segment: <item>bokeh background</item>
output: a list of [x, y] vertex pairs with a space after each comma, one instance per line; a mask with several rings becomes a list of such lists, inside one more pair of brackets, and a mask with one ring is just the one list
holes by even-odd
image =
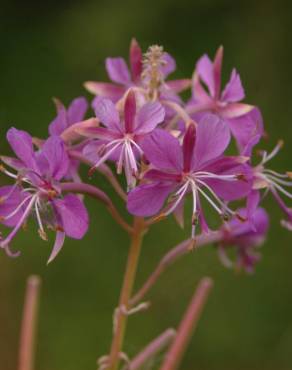
[[[45, 137], [47, 126], [54, 115], [53, 95], [67, 102], [79, 95], [89, 96], [82, 87], [83, 80], [105, 80], [104, 60], [106, 56], [127, 56], [130, 39], [135, 36], [144, 48], [153, 43], [161, 44], [178, 59], [176, 77], [191, 76], [196, 59], [206, 51], [213, 56], [220, 43], [225, 47], [224, 78], [234, 65], [239, 69], [248, 97], [247, 101], [261, 107], [270, 138], [265, 145], [271, 149], [278, 138], [285, 138], [286, 146], [273, 163], [274, 169], [291, 170], [292, 141], [291, 66], [291, 33], [292, 9], [289, 1], [160, 0], [136, 1], [89, 0], [77, 1], [53, 0], [45, 1], [1, 1], [0, 20], [0, 105], [1, 151], [6, 153], [5, 132], [11, 125], [28, 130], [35, 136]], [[182, 370], [259, 369], [292, 370], [292, 255], [291, 234], [279, 226], [280, 213], [274, 202], [267, 199], [266, 206], [271, 215], [271, 227], [268, 240], [262, 248], [263, 257], [254, 275], [249, 276], [225, 269], [218, 260], [215, 250], [211, 247], [185, 257], [167, 271], [148, 297], [153, 303], [150, 311], [131, 317], [125, 350], [131, 356], [167, 327], [176, 326], [201, 275], [211, 275], [215, 281], [215, 287], [183, 363]], [[0, 256], [0, 370], [15, 370], [17, 366], [18, 339], [26, 277], [31, 274], [40, 274], [43, 281], [38, 334], [36, 370], [73, 370], [96, 369], [96, 358], [108, 352], [111, 335], [112, 313], [117, 303], [127, 252], [127, 236], [112, 220], [101, 205], [87, 202], [91, 216], [91, 229], [82, 242], [67, 240], [62, 253], [49, 267], [45, 264], [53, 243], [44, 243], [37, 237], [33, 225], [15, 240], [14, 247], [23, 251], [19, 259], [10, 259], [2, 252]], [[173, 218], [153, 227], [146, 238], [138, 276], [139, 285], [164, 253], [188, 234], [189, 230], [180, 231]], [[105, 190], [112, 193], [104, 179], [98, 176], [94, 179]], [[158, 357], [153, 368], [160, 363]]]

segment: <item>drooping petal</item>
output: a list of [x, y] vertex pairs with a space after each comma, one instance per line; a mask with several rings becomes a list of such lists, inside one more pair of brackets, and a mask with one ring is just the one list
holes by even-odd
[[[122, 96], [126, 90], [126, 88], [122, 86], [120, 86], [110, 83], [98, 82], [92, 81], [88, 81], [84, 83], [85, 88], [89, 91], [89, 92], [98, 96], [110, 99], [114, 102], [118, 101]], [[94, 108], [94, 103], [92, 105]]]
[[[19, 207], [21, 203], [25, 198], [19, 187], [15, 186], [2, 186], [0, 189], [0, 222], [5, 225], [11, 227], [15, 226], [23, 215], [23, 208]], [[10, 215], [13, 215], [7, 218], [5, 218]], [[14, 213], [15, 209], [17, 211]]]
[[62, 103], [62, 102], [56, 99], [54, 99], [57, 111], [57, 115], [54, 119], [49, 125], [49, 134], [52, 135], [61, 135], [61, 134], [67, 127], [67, 114], [66, 109]]
[[206, 114], [200, 121], [197, 127], [196, 138], [196, 142], [192, 164], [192, 168], [197, 168], [212, 159], [214, 159], [219, 156], [224, 152], [228, 145], [230, 141], [230, 132], [228, 127], [224, 121], [217, 116], [212, 114]]
[[259, 205], [260, 199], [260, 192], [257, 190], [253, 190], [248, 194], [247, 201], [247, 208], [246, 206], [247, 212], [247, 216], [249, 220], [252, 220], [255, 213]]
[[55, 258], [59, 253], [63, 246], [65, 239], [65, 233], [61, 231], [57, 231], [56, 233], [56, 237], [53, 249], [47, 262], [47, 264], [48, 264], [54, 260]]
[[163, 122], [165, 115], [165, 110], [161, 104], [157, 102], [150, 102], [152, 103], [147, 103], [143, 105], [141, 109], [138, 112], [136, 118], [136, 124], [135, 133], [138, 134], [144, 134], [149, 133], [154, 130], [159, 123]]
[[[38, 162], [40, 170], [43, 175], [47, 175], [47, 171], [49, 171], [49, 175], [55, 179], [59, 180], [64, 177], [68, 170], [69, 162], [68, 156], [66, 152], [64, 143], [60, 137], [56, 136], [50, 136], [46, 141], [41, 149], [40, 154], [38, 158]], [[44, 158], [48, 162], [45, 164]]]
[[139, 216], [143, 216], [147, 217], [152, 215], [157, 214], [162, 207], [167, 197], [173, 188], [173, 184], [157, 183], [141, 185], [132, 190], [128, 195], [127, 208], [130, 213]]
[[183, 160], [182, 155], [182, 151], [178, 140], [169, 133], [161, 129], [155, 129], [149, 136], [145, 137], [141, 143], [141, 147], [150, 163], [159, 169], [169, 170], [175, 172], [180, 172], [182, 169]]
[[80, 239], [84, 236], [88, 229], [89, 220], [87, 211], [84, 205], [80, 199], [76, 196], [72, 194], [67, 194], [69, 195], [65, 195], [63, 199], [57, 199], [53, 201], [54, 206], [59, 217], [60, 217], [65, 234], [70, 237], [76, 239]]
[[22, 169], [23, 167], [23, 162], [20, 160], [16, 158], [12, 157], [4, 156], [0, 156], [1, 161], [5, 164], [14, 169], [18, 171]]
[[10, 128], [7, 133], [7, 139], [11, 147], [18, 158], [24, 163], [27, 168], [37, 171], [37, 169], [31, 136], [27, 132], [14, 128]]
[[119, 57], [115, 58], [107, 58], [106, 61], [106, 69], [110, 79], [114, 82], [124, 85], [129, 85], [131, 81], [130, 76], [130, 74], [126, 63], [124, 59]]
[[176, 63], [174, 58], [169, 54], [165, 52], [163, 56], [163, 59], [165, 63], [165, 65], [160, 68], [161, 72], [165, 78], [170, 74], [175, 71], [176, 67]]
[[237, 102], [243, 99], [244, 99], [245, 95], [244, 91], [239, 74], [237, 73], [236, 69], [233, 69], [231, 75], [229, 82], [226, 85], [222, 93], [221, 97], [222, 101], [231, 102]]
[[127, 95], [125, 102], [124, 109], [125, 133], [132, 133], [134, 129], [134, 124], [136, 112], [136, 100], [134, 92], [130, 90]]
[[184, 228], [184, 199], [182, 199], [176, 207], [174, 211], [173, 212], [174, 217], [176, 221], [181, 228]]
[[208, 88], [209, 92], [212, 97], [215, 97], [215, 85], [213, 68], [213, 64], [209, 57], [205, 53], [198, 61], [196, 67], [196, 71], [200, 77], [203, 82], [205, 83]]
[[95, 103], [95, 112], [98, 119], [106, 126], [114, 131], [122, 132], [121, 131], [120, 121], [119, 118], [119, 114], [115, 106], [111, 100], [103, 98], [99, 98]]
[[132, 78], [134, 82], [140, 79], [142, 71], [142, 58], [143, 58], [141, 49], [136, 39], [134, 37], [131, 41], [130, 49], [130, 53], [129, 57], [131, 70]]
[[75, 123], [79, 122], [83, 120], [85, 115], [88, 108], [88, 104], [85, 98], [83, 97], [78, 97], [72, 101], [69, 107], [68, 106], [67, 115], [68, 125], [71, 125]]

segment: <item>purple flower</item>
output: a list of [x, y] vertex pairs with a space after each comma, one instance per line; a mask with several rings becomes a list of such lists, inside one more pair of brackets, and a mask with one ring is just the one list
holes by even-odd
[[56, 135], [61, 136], [65, 130], [74, 124], [83, 121], [86, 113], [88, 109], [88, 103], [84, 97], [78, 97], [72, 101], [67, 109], [65, 107], [61, 101], [55, 99], [55, 103], [57, 112], [57, 116], [54, 119], [49, 126], [49, 135]]
[[[60, 100], [54, 98], [55, 106], [56, 104], [57, 115], [54, 119], [49, 125], [49, 134], [52, 136], [60, 136], [65, 143], [67, 151], [72, 149], [75, 151], [82, 152], [84, 145], [84, 143], [73, 144], [73, 141], [80, 139], [80, 135], [76, 134], [75, 128], [80, 125], [87, 127], [96, 125], [96, 119], [89, 119], [84, 122], [85, 115], [88, 109], [88, 103], [84, 97], [76, 97], [70, 104], [67, 109]], [[69, 162], [68, 169], [65, 179], [72, 179], [77, 182], [80, 182], [81, 180], [78, 172], [80, 163], [77, 159], [69, 158]], [[40, 142], [40, 147], [42, 144]]]
[[233, 69], [229, 81], [221, 93], [221, 73], [223, 54], [223, 48], [221, 45], [216, 54], [213, 63], [207, 55], [202, 56], [197, 63], [193, 79], [192, 99], [187, 106], [187, 111], [191, 114], [194, 119], [199, 119], [204, 112], [211, 112], [218, 115], [226, 121], [232, 133], [236, 139], [240, 150], [243, 150], [251, 138], [256, 136], [259, 140], [263, 133], [263, 123], [261, 114], [259, 110], [250, 105], [240, 102], [245, 96], [239, 75], [235, 69]]
[[248, 272], [253, 272], [255, 264], [259, 261], [260, 256], [255, 250], [262, 245], [265, 240], [269, 225], [269, 218], [267, 212], [262, 208], [256, 208], [251, 216], [250, 210], [244, 209], [237, 210], [242, 218], [246, 218], [248, 220], [244, 223], [235, 217], [223, 226], [224, 238], [218, 248], [219, 256], [221, 260], [226, 267], [231, 267], [234, 265], [230, 258], [227, 255], [227, 250], [231, 247], [236, 247], [236, 261], [235, 266], [238, 268], [243, 268]]
[[292, 187], [292, 172], [286, 172], [285, 174], [279, 173], [266, 167], [266, 165], [271, 159], [275, 157], [283, 145], [283, 141], [279, 141], [279, 142], [269, 155], [266, 151], [262, 151], [262, 159], [260, 163], [253, 168], [253, 191], [249, 197], [249, 208], [254, 209], [260, 201], [260, 190], [264, 190], [264, 196], [270, 191], [287, 218], [287, 219], [281, 221], [282, 226], [292, 231], [292, 209], [287, 206], [283, 200], [281, 196], [282, 195], [292, 200], [292, 193], [288, 191], [285, 187]]
[[247, 159], [240, 157], [226, 157], [222, 155], [229, 143], [230, 139], [229, 128], [216, 115], [207, 114], [196, 127], [191, 123], [185, 135], [181, 146], [178, 140], [167, 132], [157, 128], [150, 136], [144, 139], [141, 146], [147, 158], [153, 167], [143, 177], [151, 182], [140, 185], [129, 193], [128, 200], [128, 208], [129, 212], [138, 216], [152, 216], [160, 211], [167, 197], [171, 194], [166, 207], [162, 212], [162, 216], [166, 216], [175, 211], [181, 213], [185, 196], [191, 192], [193, 200], [192, 234], [194, 238], [196, 222], [200, 221], [202, 229], [206, 231], [208, 228], [203, 213], [201, 199], [206, 200], [224, 220], [227, 216], [236, 214], [228, 206], [225, 202], [240, 198], [248, 194], [250, 190], [250, 185], [247, 178], [248, 172], [247, 166], [242, 163]]
[[140, 47], [136, 40], [132, 39], [130, 46], [129, 58], [130, 64], [130, 70], [125, 60], [121, 57], [111, 58], [107, 58], [105, 64], [108, 75], [110, 79], [113, 83], [109, 83], [89, 81], [85, 83], [86, 89], [95, 95], [111, 99], [113, 102], [117, 102], [129, 88], [137, 88], [137, 91], [143, 91], [142, 95], [152, 95], [159, 90], [164, 98], [170, 97], [176, 100], [174, 95], [190, 87], [190, 80], [176, 80], [164, 82], [167, 76], [174, 71], [176, 67], [174, 59], [167, 53], [163, 52], [162, 48], [157, 46], [150, 47], [144, 58]]
[[0, 242], [1, 247], [6, 249], [8, 253], [12, 254], [8, 246], [19, 230], [26, 222], [30, 215], [34, 216], [38, 225], [38, 231], [41, 238], [47, 241], [46, 227], [56, 231], [56, 240], [48, 262], [52, 261], [60, 250], [64, 241], [65, 235], [75, 239], [82, 239], [88, 228], [88, 215], [85, 207], [78, 197], [72, 194], [62, 195], [60, 187], [60, 182], [67, 172], [69, 163], [63, 142], [56, 134], [47, 139], [39, 151], [34, 151], [31, 137], [27, 132], [11, 128], [7, 134], [7, 139], [17, 158], [2, 157], [2, 161], [18, 172], [14, 173], [1, 166], [1, 171], [15, 180], [15, 184], [11, 186], [4, 186], [0, 188], [0, 211], [1, 223], [14, 229]]
[[159, 102], [147, 103], [139, 110], [136, 110], [136, 101], [135, 94], [130, 89], [124, 104], [123, 120], [120, 119], [118, 111], [111, 100], [101, 98], [97, 101], [95, 109], [96, 115], [105, 127], [87, 128], [77, 131], [85, 136], [98, 139], [89, 144], [84, 149], [84, 154], [96, 163], [91, 170], [96, 168], [109, 159], [114, 160], [117, 164], [117, 172], [121, 174], [123, 167], [126, 176], [128, 187], [135, 187], [136, 178], [138, 171], [138, 165], [137, 161], [143, 152], [139, 144], [143, 138], [154, 130], [156, 126], [164, 120], [165, 112], [163, 108]]

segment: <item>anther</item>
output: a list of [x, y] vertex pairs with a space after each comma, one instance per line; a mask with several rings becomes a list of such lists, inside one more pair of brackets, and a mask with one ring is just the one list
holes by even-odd
[[196, 240], [195, 238], [191, 238], [189, 243], [187, 247], [188, 250], [190, 251], [194, 251], [194, 250], [196, 247]]
[[286, 175], [291, 179], [292, 179], [292, 171], [288, 171], [287, 173], [286, 171]]
[[41, 229], [39, 229], [38, 232], [41, 239], [45, 241], [48, 241], [48, 237], [45, 231]]
[[154, 223], [158, 222], [157, 223], [163, 220], [167, 217], [165, 213], [160, 213], [160, 214], [154, 217], [153, 219], [153, 223]]
[[247, 218], [240, 215], [241, 214], [235, 213], [236, 218], [240, 221], [242, 222], [246, 222], [247, 220]]
[[230, 215], [227, 213], [223, 213], [222, 216], [223, 221], [227, 222], [230, 221]]
[[243, 174], [239, 174], [235, 175], [235, 176], [237, 180], [247, 182], [247, 179], [245, 175]]

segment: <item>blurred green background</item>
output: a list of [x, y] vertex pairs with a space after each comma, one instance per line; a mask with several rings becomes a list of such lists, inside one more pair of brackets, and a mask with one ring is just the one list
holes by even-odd
[[[248, 97], [247, 101], [261, 107], [270, 137], [267, 147], [271, 148], [278, 138], [285, 138], [286, 146], [273, 163], [273, 167], [280, 170], [291, 170], [292, 139], [291, 68], [292, 49], [291, 34], [292, 8], [289, 1], [218, 1], [173, 0], [75, 1], [53, 0], [45, 1], [1, 1], [0, 20], [1, 67], [0, 84], [0, 102], [1, 152], [8, 152], [4, 134], [11, 125], [28, 130], [35, 136], [45, 137], [47, 125], [54, 116], [54, 107], [50, 99], [55, 95], [67, 103], [76, 96], [86, 94], [82, 86], [84, 80], [105, 80], [104, 61], [106, 56], [127, 56], [130, 39], [135, 36], [144, 48], [153, 43], [162, 44], [177, 60], [177, 77], [191, 76], [196, 59], [206, 51], [213, 56], [217, 47], [222, 43], [225, 48], [224, 75], [226, 79], [233, 65], [239, 69]], [[237, 274], [221, 266], [212, 247], [185, 257], [167, 271], [148, 297], [153, 303], [150, 311], [131, 317], [124, 350], [131, 356], [167, 327], [176, 326], [200, 277], [210, 275], [216, 280], [214, 289], [182, 366], [183, 370], [273, 369], [282, 370], [292, 369], [292, 264], [291, 234], [279, 226], [280, 212], [270, 198], [265, 204], [271, 215], [271, 227], [268, 240], [262, 249], [263, 257], [254, 275]], [[96, 358], [108, 352], [111, 335], [112, 313], [117, 301], [127, 253], [127, 236], [113, 221], [101, 205], [87, 202], [91, 216], [90, 231], [82, 242], [67, 240], [61, 255], [49, 266], [45, 265], [53, 242], [44, 243], [37, 237], [34, 226], [19, 236], [12, 246], [22, 250], [22, 257], [12, 260], [1, 252], [0, 259], [0, 370], [15, 370], [17, 365], [18, 338], [26, 277], [31, 274], [40, 274], [43, 280], [38, 337], [36, 368], [40, 370], [76, 370], [95, 369]], [[167, 250], [189, 234], [189, 230], [181, 231], [170, 218], [157, 226], [147, 235], [138, 274], [138, 284], [142, 282]], [[111, 192], [103, 177], [94, 178], [104, 190]]]

